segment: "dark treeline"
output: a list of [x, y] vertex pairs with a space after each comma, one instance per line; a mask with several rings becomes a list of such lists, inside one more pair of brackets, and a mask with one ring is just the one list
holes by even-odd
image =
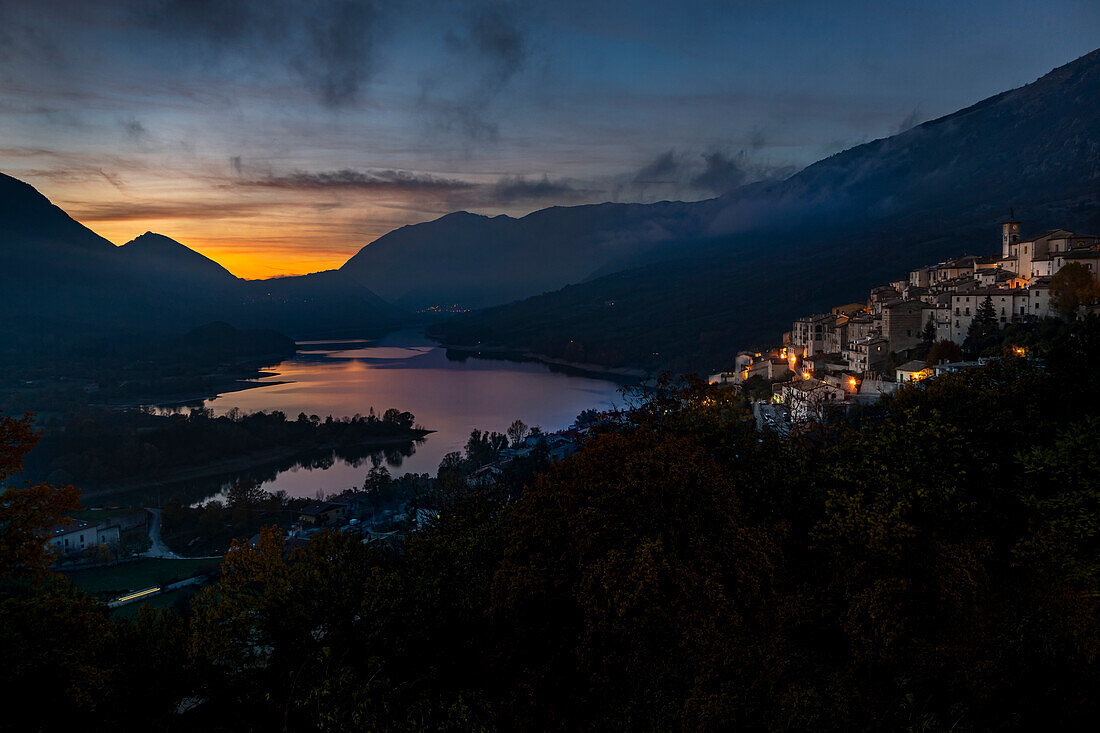
[[[330, 533], [287, 555], [277, 532], [265, 530], [257, 546], [236, 546], [224, 562], [220, 580], [197, 596], [188, 614], [145, 611], [136, 622], [120, 621], [46, 572], [26, 505], [44, 522], [72, 499], [42, 487], [5, 494], [0, 684], [14, 699], [39, 700], [37, 728], [56, 727], [66, 720], [185, 730], [673, 730], [788, 729], [927, 730], [1050, 729], [1075, 727], [1096, 716], [1100, 641], [1100, 481], [1095, 469], [1100, 433], [1100, 388], [1090, 372], [1100, 355], [1100, 320], [1094, 317], [1050, 341], [1041, 360], [1009, 359], [910, 385], [848, 425], [785, 439], [754, 431], [739, 393], [695, 383], [657, 385], [637, 411], [604, 421], [576, 454], [537, 472], [523, 486], [469, 488], [460, 471], [437, 479], [438, 519], [393, 549]], [[20, 429], [9, 425], [9, 454], [18, 460]]]
[[105, 409], [88, 408], [48, 423], [44, 437], [27, 458], [26, 467], [29, 478], [57, 483], [75, 483], [91, 492], [115, 482], [130, 485], [163, 479], [173, 472], [257, 454], [287, 453], [308, 454], [319, 449], [350, 448], [380, 443], [417, 440], [429, 432], [415, 426], [413, 414], [390, 408], [384, 414], [340, 418], [299, 415], [295, 420], [278, 411], [244, 414], [234, 407], [226, 416], [214, 417], [211, 410], [198, 408], [174, 414], [161, 414], [140, 410], [113, 411]]
[[294, 340], [270, 330], [241, 330], [217, 321], [178, 335], [138, 333], [91, 337], [81, 333], [47, 334], [31, 344], [13, 338], [0, 345], [0, 408], [10, 414], [29, 410], [37, 412], [64, 412], [83, 405], [141, 401], [162, 402], [180, 398], [194, 404], [225, 390], [245, 387], [244, 379], [256, 377], [261, 369], [277, 364], [296, 353]]

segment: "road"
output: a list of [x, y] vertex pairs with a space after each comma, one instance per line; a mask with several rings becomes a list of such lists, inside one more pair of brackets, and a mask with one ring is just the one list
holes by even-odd
[[148, 507], [146, 509], [152, 516], [152, 521], [150, 526], [149, 535], [151, 542], [151, 547], [142, 555], [149, 557], [171, 559], [181, 559], [183, 558], [170, 550], [163, 542], [161, 538], [161, 509]]

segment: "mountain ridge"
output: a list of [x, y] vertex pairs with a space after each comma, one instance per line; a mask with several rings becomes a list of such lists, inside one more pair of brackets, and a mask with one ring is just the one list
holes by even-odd
[[406, 323], [410, 316], [388, 305], [360, 283], [323, 274], [310, 275], [311, 283], [272, 281], [258, 285], [239, 279], [215, 261], [162, 234], [147, 233], [118, 247], [75, 220], [32, 186], [0, 172], [0, 309], [5, 315], [0, 332], [12, 344], [32, 349], [35, 343], [60, 340], [94, 342], [114, 333], [170, 333], [184, 331], [212, 322], [226, 321], [241, 329], [271, 328], [293, 334], [369, 333]]
[[744, 187], [708, 203], [716, 211], [707, 228], [694, 237], [654, 249], [614, 272], [514, 303], [452, 318], [432, 332], [447, 343], [492, 345], [534, 351], [554, 358], [612, 366], [693, 369], [723, 368], [738, 348], [773, 340], [797, 317], [866, 296], [866, 289], [923, 264], [968, 251], [983, 254], [999, 251], [998, 225], [1012, 207], [1035, 231], [1060, 226], [1085, 232], [1100, 230], [1100, 107], [1100, 49], [1056, 69], [1025, 86], [999, 94], [895, 136], [872, 141], [819, 161], [783, 181]]

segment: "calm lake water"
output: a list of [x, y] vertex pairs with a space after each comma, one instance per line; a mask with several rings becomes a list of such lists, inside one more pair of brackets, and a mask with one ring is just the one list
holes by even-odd
[[[267, 370], [277, 374], [258, 381], [266, 386], [223, 394], [205, 404], [221, 415], [235, 406], [246, 412], [280, 410], [292, 418], [301, 413], [340, 417], [368, 413], [372, 406], [379, 415], [390, 407], [412, 412], [419, 424], [434, 431], [406, 457], [391, 451], [379, 457], [396, 476], [406, 472], [434, 474], [445, 453], [461, 450], [473, 428], [503, 432], [515, 418], [549, 432], [569, 426], [581, 411], [590, 408], [605, 409], [621, 401], [616, 382], [563, 372], [538, 363], [476, 358], [458, 358], [416, 332], [400, 332], [372, 341], [340, 342], [300, 342], [297, 355]], [[285, 490], [293, 496], [314, 496], [319, 489], [327, 493], [361, 485], [370, 464], [370, 458], [352, 461], [337, 458], [309, 467], [297, 466], [268, 473], [262, 480], [266, 490]]]

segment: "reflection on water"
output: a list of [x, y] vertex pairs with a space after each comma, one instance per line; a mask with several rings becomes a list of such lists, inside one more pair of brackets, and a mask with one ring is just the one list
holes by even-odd
[[[423, 441], [415, 441], [405, 445], [376, 448], [357, 446], [320, 450], [310, 453], [216, 476], [179, 481], [160, 487], [138, 489], [131, 492], [114, 495], [111, 500], [124, 504], [154, 501], [159, 505], [172, 496], [186, 505], [202, 504], [212, 499], [224, 499], [230, 487], [238, 481], [255, 482], [272, 491], [283, 489], [293, 496], [314, 496], [318, 488], [326, 495], [340, 489], [360, 486], [369, 468], [375, 465], [386, 465], [392, 468], [400, 467], [404, 461], [416, 451]], [[311, 490], [291, 491], [280, 477], [299, 474], [314, 477]], [[319, 478], [330, 476], [326, 472], [337, 467], [352, 476], [351, 484], [336, 486]]]
[[[379, 413], [390, 407], [411, 411], [419, 424], [434, 431], [408, 455], [390, 450], [378, 456], [396, 474], [407, 472], [434, 474], [443, 455], [462, 448], [472, 428], [503, 432], [515, 418], [550, 431], [568, 426], [583, 409], [610, 407], [618, 398], [618, 383], [555, 370], [539, 363], [457, 357], [415, 332], [400, 332], [374, 341], [300, 342], [300, 351], [292, 358], [270, 369], [276, 375], [259, 380], [265, 386], [221, 395], [205, 404], [219, 414], [238, 406], [242, 411], [281, 410], [293, 418], [300, 413], [341, 416], [368, 413], [372, 407]], [[319, 489], [329, 493], [361, 485], [369, 464], [368, 455], [356, 457], [329, 453], [328, 458], [268, 467], [261, 476], [246, 471], [269, 490], [284, 490], [295, 496], [314, 496]], [[218, 492], [207, 487], [205, 496]]]

